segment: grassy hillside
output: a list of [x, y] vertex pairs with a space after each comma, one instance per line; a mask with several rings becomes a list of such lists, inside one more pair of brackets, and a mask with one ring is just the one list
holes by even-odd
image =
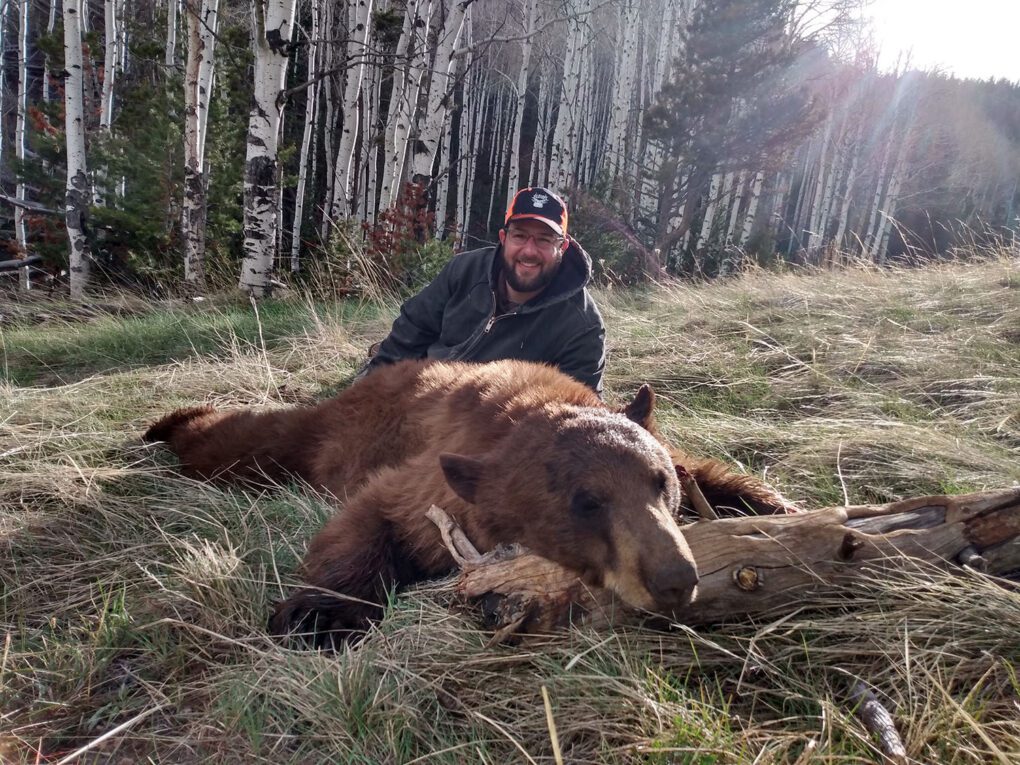
[[[877, 761], [876, 750], [845, 699], [854, 677], [870, 683], [893, 711], [912, 760], [929, 763], [1020, 762], [1020, 594], [976, 574], [958, 577], [921, 571], [771, 618], [739, 620], [704, 631], [575, 630], [516, 647], [490, 647], [471, 614], [455, 606], [442, 582], [397, 596], [376, 634], [340, 657], [281, 648], [263, 634], [270, 606], [291, 584], [304, 544], [333, 509], [296, 487], [250, 492], [220, 490], [179, 477], [170, 456], [138, 440], [145, 423], [187, 402], [263, 406], [312, 401], [348, 381], [369, 343], [383, 336], [393, 312], [292, 300], [252, 309], [224, 302], [86, 318], [21, 306], [0, 328], [0, 761], [58, 762], [89, 745], [77, 762], [456, 763], [554, 762], [541, 690], [546, 687], [564, 760], [576, 763], [863, 763]], [[672, 286], [601, 296], [610, 329], [609, 398], [620, 402], [644, 381], [655, 385], [664, 429], [689, 451], [711, 453], [765, 478], [807, 507], [1002, 487], [1020, 482], [1020, 264], [1004, 260], [915, 270], [776, 275], [756, 272], [721, 284]]]

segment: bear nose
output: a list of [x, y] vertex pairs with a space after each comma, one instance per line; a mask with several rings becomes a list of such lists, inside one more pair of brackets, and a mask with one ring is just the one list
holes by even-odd
[[656, 567], [646, 579], [646, 587], [658, 605], [666, 610], [687, 605], [692, 602], [699, 579], [695, 566], [689, 561], [681, 560], [666, 566]]

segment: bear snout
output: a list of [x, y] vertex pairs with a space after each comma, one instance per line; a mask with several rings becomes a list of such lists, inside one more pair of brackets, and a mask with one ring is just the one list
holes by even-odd
[[688, 605], [693, 601], [699, 579], [695, 565], [691, 561], [684, 558], [679, 558], [667, 563], [652, 566], [644, 577], [645, 586], [659, 609], [670, 612]]

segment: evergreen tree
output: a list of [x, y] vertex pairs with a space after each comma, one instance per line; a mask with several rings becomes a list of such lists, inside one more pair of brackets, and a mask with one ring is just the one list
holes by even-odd
[[658, 190], [658, 210], [653, 232], [656, 249], [667, 254], [690, 230], [699, 210], [698, 204], [708, 194], [713, 174], [741, 170], [760, 171], [769, 158], [780, 158], [782, 150], [799, 142], [812, 126], [812, 102], [804, 82], [798, 82], [796, 63], [813, 52], [809, 41], [789, 35], [789, 22], [796, 0], [701, 0], [682, 36], [680, 51], [673, 62], [671, 73], [646, 116], [647, 136], [660, 151], [660, 163], [650, 170]]

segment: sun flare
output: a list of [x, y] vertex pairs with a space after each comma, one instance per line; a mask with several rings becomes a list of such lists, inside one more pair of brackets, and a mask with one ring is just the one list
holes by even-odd
[[1020, 55], [1016, 53], [1015, 35], [1020, 26], [1020, 3], [997, 0], [970, 0], [966, 3], [933, 3], [928, 0], [875, 0], [865, 12], [871, 17], [880, 54], [880, 64], [884, 68], [907, 65], [911, 68], [940, 70], [963, 78], [1004, 78], [1020, 82]]

